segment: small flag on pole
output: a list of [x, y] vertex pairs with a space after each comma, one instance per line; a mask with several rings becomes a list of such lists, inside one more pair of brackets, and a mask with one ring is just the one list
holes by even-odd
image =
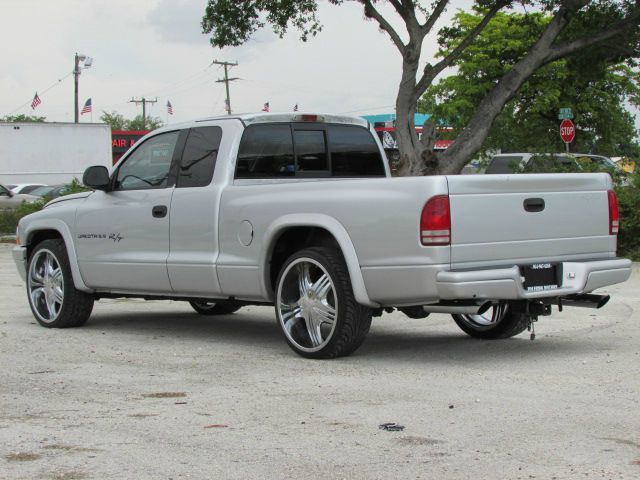
[[31, 103], [31, 108], [34, 109], [39, 105], [42, 103], [40, 98], [36, 92], [34, 97]]
[[228, 99], [225, 99], [225, 110], [227, 113], [231, 113], [229, 101]]
[[298, 104], [295, 104], [294, 108], [293, 106], [293, 111], [296, 112], [298, 111]]
[[171, 104], [170, 101], [167, 101], [166, 108], [167, 106], [167, 113], [171, 115], [173, 115], [173, 109]]
[[265, 112], [269, 112], [269, 102], [265, 102], [262, 111]]
[[81, 115], [85, 114], [86, 113], [91, 113], [92, 111], [92, 102], [90, 97], [89, 99], [87, 99], [81, 111]]

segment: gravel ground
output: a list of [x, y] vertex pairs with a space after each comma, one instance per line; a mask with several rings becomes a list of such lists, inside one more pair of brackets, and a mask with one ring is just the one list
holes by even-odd
[[[640, 268], [636, 263], [631, 281], [607, 289], [613, 300], [601, 310], [570, 309], [539, 320], [535, 342], [526, 333], [507, 341], [481, 342], [465, 336], [446, 315], [436, 315], [414, 321], [396, 312], [375, 320], [366, 342], [352, 357], [329, 361], [303, 360], [290, 351], [280, 334], [271, 307], [246, 307], [234, 314], [215, 318], [199, 316], [185, 303], [130, 300], [98, 301], [90, 321], [84, 328], [60, 330], [38, 327], [28, 307], [24, 287], [13, 266], [9, 245], [0, 245], [0, 451], [0, 479], [260, 479], [271, 478], [392, 479], [640, 479]], [[378, 425], [392, 421], [406, 426], [402, 432], [382, 431]]]

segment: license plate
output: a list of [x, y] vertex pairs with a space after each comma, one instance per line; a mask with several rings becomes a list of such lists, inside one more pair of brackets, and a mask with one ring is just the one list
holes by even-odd
[[561, 265], [552, 263], [539, 263], [520, 267], [524, 279], [523, 288], [529, 292], [534, 292], [558, 289], [561, 276]]

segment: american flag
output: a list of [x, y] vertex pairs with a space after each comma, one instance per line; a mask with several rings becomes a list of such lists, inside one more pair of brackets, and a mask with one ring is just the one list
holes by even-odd
[[42, 103], [40, 98], [36, 92], [31, 104], [31, 108], [34, 109], [39, 105]]
[[171, 104], [168, 100], [166, 105], [168, 114], [173, 115], [173, 109]]
[[230, 109], [229, 100], [227, 99], [225, 99], [225, 111], [229, 113], [230, 113], [231, 110]]
[[262, 111], [265, 112], [269, 112], [269, 102], [265, 102]]
[[293, 106], [293, 111], [296, 112], [298, 111], [298, 104], [295, 104], [294, 108]]
[[87, 99], [81, 111], [81, 115], [83, 114], [92, 112], [92, 102], [90, 97], [89, 99]]

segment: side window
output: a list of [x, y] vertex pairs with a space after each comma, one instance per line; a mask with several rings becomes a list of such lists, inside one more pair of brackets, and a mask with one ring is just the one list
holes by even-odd
[[212, 179], [223, 130], [219, 127], [199, 127], [190, 129], [182, 156], [178, 172], [177, 187], [199, 187], [209, 185]]
[[366, 129], [354, 126], [335, 126], [328, 126], [328, 131], [331, 154], [332, 176], [337, 177], [385, 176], [383, 160], [376, 143], [370, 132]]
[[172, 158], [179, 132], [175, 131], [157, 135], [149, 139], [139, 146], [124, 162], [118, 169], [115, 185], [115, 190], [158, 189], [167, 187]]
[[280, 125], [257, 125], [249, 126], [245, 131], [241, 139], [236, 168], [236, 178], [267, 178], [289, 176], [295, 175], [295, 170], [291, 129], [288, 123]]
[[294, 130], [294, 137], [297, 165], [297, 170], [299, 173], [308, 172], [320, 172], [324, 171], [328, 173], [329, 169], [328, 162], [328, 158], [324, 130]]

